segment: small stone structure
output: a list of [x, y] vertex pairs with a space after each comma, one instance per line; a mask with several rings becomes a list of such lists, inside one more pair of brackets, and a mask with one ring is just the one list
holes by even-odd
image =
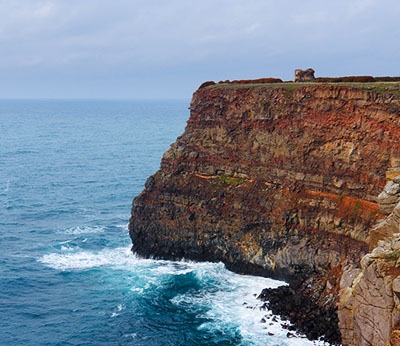
[[315, 80], [314, 73], [316, 72], [311, 68], [306, 69], [308, 70], [297, 69], [295, 70], [294, 77], [294, 82], [306, 82]]

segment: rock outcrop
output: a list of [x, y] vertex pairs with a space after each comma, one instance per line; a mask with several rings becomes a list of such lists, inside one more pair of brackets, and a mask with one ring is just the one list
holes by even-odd
[[[222, 261], [233, 271], [269, 276], [303, 284], [304, 300], [312, 299], [315, 306], [336, 311], [340, 292], [348, 288], [356, 295], [355, 283], [350, 279], [359, 274], [361, 259], [383, 239], [396, 232], [374, 226], [385, 216], [379, 210], [377, 197], [386, 186], [386, 178], [399, 170], [400, 154], [400, 100], [398, 83], [383, 83], [348, 85], [314, 84], [306, 85], [286, 83], [252, 85], [219, 83], [205, 86], [195, 92], [190, 107], [190, 116], [185, 131], [163, 156], [160, 170], [147, 180], [144, 191], [134, 199], [129, 227], [134, 249], [141, 256], [169, 259], [187, 258], [197, 260]], [[345, 333], [344, 346], [348, 342], [347, 331], [355, 330], [350, 317], [341, 319], [342, 329]], [[341, 302], [342, 312], [353, 311], [354, 302]], [[394, 186], [384, 189], [389, 199], [397, 194]], [[392, 202], [379, 198], [379, 205], [393, 206]], [[311, 296], [307, 294], [314, 285], [317, 293]]]
[[294, 75], [294, 82], [307, 82], [314, 81], [315, 77], [314, 76], [315, 71], [311, 68], [309, 68], [305, 70], [300, 69], [296, 69]]
[[377, 233], [385, 240], [380, 240], [372, 252], [364, 256], [361, 260], [361, 268], [355, 268], [351, 266], [345, 269], [341, 281], [340, 301], [338, 314], [339, 318], [339, 326], [342, 331], [343, 345], [354, 346], [400, 346], [400, 232], [400, 176], [396, 176], [393, 180], [389, 180], [378, 199], [383, 212], [388, 213], [390, 205], [392, 212], [374, 228], [371, 233]]

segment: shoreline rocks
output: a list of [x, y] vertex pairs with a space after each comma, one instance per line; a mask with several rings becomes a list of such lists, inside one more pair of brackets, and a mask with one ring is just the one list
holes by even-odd
[[273, 289], [267, 288], [262, 291], [258, 298], [265, 302], [264, 306], [283, 319], [288, 319], [293, 326], [293, 330], [298, 331], [306, 336], [310, 340], [321, 340], [327, 342], [331, 345], [341, 345], [341, 336], [338, 324], [337, 307], [330, 305], [320, 307], [310, 296], [318, 294], [321, 295], [324, 288], [320, 286], [319, 289], [314, 285], [311, 291], [309, 283], [305, 282], [297, 282], [286, 286], [282, 286]]

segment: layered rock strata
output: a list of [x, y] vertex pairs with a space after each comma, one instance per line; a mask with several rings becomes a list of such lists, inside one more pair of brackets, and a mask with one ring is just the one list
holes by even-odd
[[380, 240], [377, 247], [361, 259], [361, 269], [350, 266], [345, 269], [340, 282], [341, 286], [339, 310], [339, 326], [342, 331], [342, 341], [344, 345], [355, 346], [400, 346], [400, 340], [400, 202], [400, 176], [396, 176], [393, 180], [389, 180], [383, 191], [378, 197], [379, 204], [384, 212], [390, 214], [373, 228], [372, 233], [383, 235], [384, 240]]
[[400, 147], [397, 143], [400, 133], [400, 103], [398, 83], [333, 85], [325, 84], [220, 84], [204, 86], [195, 92], [190, 107], [190, 116], [185, 131], [164, 155], [159, 170], [147, 180], [144, 191], [134, 199], [129, 227], [134, 249], [141, 256], [171, 259], [187, 258], [197, 260], [222, 261], [233, 271], [283, 278], [289, 281], [300, 280], [312, 286], [312, 282], [318, 282], [319, 294], [314, 299], [318, 307], [335, 309], [338, 301], [339, 283], [344, 269], [358, 268], [360, 259], [382, 239], [390, 235], [387, 230], [369, 231], [383, 215], [378, 208], [377, 197], [385, 186], [387, 174], [392, 175], [399, 171]]

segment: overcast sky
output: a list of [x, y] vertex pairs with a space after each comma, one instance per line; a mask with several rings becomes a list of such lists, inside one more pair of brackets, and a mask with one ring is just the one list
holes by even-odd
[[193, 91], [206, 80], [247, 79], [265, 77], [277, 77], [287, 80], [293, 79], [294, 68], [314, 68], [317, 76], [366, 75], [381, 76], [385, 75], [400, 76], [400, 0], [394, 0], [208, 0], [0, 0], [0, 98], [176, 98], [189, 99]]

